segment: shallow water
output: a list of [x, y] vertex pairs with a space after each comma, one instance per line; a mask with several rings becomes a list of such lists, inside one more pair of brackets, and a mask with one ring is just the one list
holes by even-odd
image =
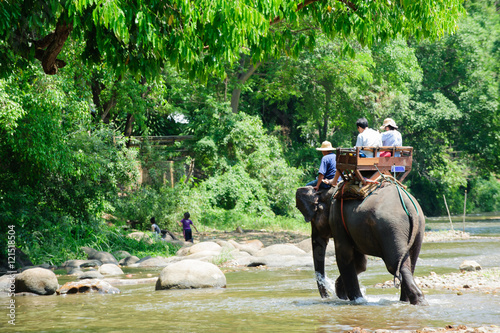
[[[272, 269], [254, 268], [232, 272], [226, 271], [227, 289], [156, 291], [154, 284], [130, 286], [117, 286], [123, 293], [115, 295], [88, 294], [78, 295], [34, 297], [16, 297], [16, 327], [8, 325], [5, 316], [0, 323], [0, 328], [15, 332], [35, 331], [40, 332], [125, 332], [129, 331], [220, 332], [343, 332], [358, 326], [371, 330], [380, 329], [400, 330], [417, 329], [425, 327], [442, 328], [448, 324], [456, 325], [463, 324], [472, 327], [487, 325], [500, 325], [500, 295], [468, 291], [460, 295], [452, 291], [424, 290], [429, 306], [420, 307], [399, 302], [399, 289], [376, 289], [372, 285], [392, 279], [381, 260], [369, 259], [367, 271], [359, 276], [367, 302], [362, 304], [339, 300], [335, 296], [328, 300], [322, 300], [317, 291], [312, 268], [286, 269]], [[468, 259], [476, 260], [484, 267], [500, 267], [499, 240], [483, 238], [445, 243], [424, 243], [415, 275], [425, 276], [431, 271], [439, 273], [457, 272], [461, 261]], [[500, 219], [472, 222], [467, 227], [477, 236], [500, 235]], [[428, 229], [437, 230], [449, 220], [428, 220]], [[337, 267], [333, 265], [328, 267], [327, 274], [333, 281], [338, 275]], [[151, 273], [156, 276], [159, 270], [129, 270], [141, 276]], [[1, 297], [0, 302], [8, 301], [7, 297]], [[475, 222], [486, 226], [475, 227]], [[60, 278], [60, 283], [66, 282], [66, 278]]]

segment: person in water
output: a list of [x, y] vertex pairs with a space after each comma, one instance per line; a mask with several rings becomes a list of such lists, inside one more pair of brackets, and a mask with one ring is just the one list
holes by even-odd
[[189, 220], [190, 216], [189, 212], [185, 212], [187, 213], [184, 213], [184, 218], [176, 223], [180, 224], [178, 225], [183, 227], [183, 232], [185, 240], [193, 243], [193, 240], [191, 226], [191, 224], [196, 231], [197, 232], [199, 232], [190, 219]]

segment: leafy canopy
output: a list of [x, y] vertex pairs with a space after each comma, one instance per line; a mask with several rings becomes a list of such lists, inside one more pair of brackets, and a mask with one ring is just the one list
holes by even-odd
[[[92, 63], [106, 63], [119, 74], [129, 71], [138, 76], [155, 77], [161, 68], [169, 63], [179, 70], [184, 70], [192, 77], [206, 78], [211, 74], [225, 75], [224, 63], [235, 63], [243, 51], [251, 54], [254, 62], [277, 55], [282, 51], [296, 55], [304, 48], [314, 46], [318, 26], [329, 38], [338, 36], [346, 40], [353, 38], [363, 45], [371, 46], [374, 42], [390, 40], [400, 34], [404, 37], [427, 38], [439, 37], [455, 30], [457, 18], [465, 12], [460, 0], [390, 1], [309, 0], [305, 1], [287, 0], [256, 1], [252, 0], [229, 1], [223, 0], [167, 0], [19, 0], [0, 2], [0, 72], [8, 72], [13, 65], [41, 60], [46, 73], [54, 74], [65, 65], [64, 60], [56, 59], [67, 37], [86, 42], [81, 54], [82, 60]], [[296, 40], [292, 39], [300, 22], [305, 19], [310, 22], [311, 30]], [[347, 42], [344, 47], [345, 52], [354, 52]], [[270, 34], [270, 28], [279, 30], [280, 34]]]

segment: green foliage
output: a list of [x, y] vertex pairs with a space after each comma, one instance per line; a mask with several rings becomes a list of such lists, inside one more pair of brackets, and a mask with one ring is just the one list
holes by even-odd
[[167, 186], [156, 187], [152, 186], [144, 186], [127, 192], [125, 196], [122, 196], [115, 199], [112, 204], [114, 208], [114, 215], [122, 221], [132, 220], [140, 223], [142, 230], [150, 230], [150, 218], [154, 217], [161, 229], [173, 230], [177, 226], [176, 221], [179, 221], [185, 211], [189, 210], [184, 204], [185, 197], [189, 195], [189, 189], [181, 181], [174, 189]]
[[[124, 148], [123, 142], [115, 142], [114, 138], [116, 134], [111, 127], [105, 126], [92, 127], [90, 117], [86, 92], [81, 90], [77, 83], [64, 77], [49, 77], [34, 69], [14, 73], [8, 80], [2, 81], [0, 93], [3, 101], [11, 101], [16, 104], [17, 115], [10, 117], [0, 118], [0, 222], [0, 232], [4, 232], [8, 224], [15, 225], [19, 231], [19, 242], [29, 244], [35, 231], [50, 230], [50, 224], [70, 220], [72, 224], [90, 225], [99, 219], [102, 213], [110, 209], [109, 199], [116, 196], [119, 190], [118, 185], [126, 186], [136, 172], [134, 151]], [[5, 238], [0, 238], [0, 242], [4, 242]]]
[[189, 124], [190, 128], [196, 128], [196, 132], [200, 139], [195, 145], [195, 159], [202, 170], [212, 177], [201, 184], [199, 190], [208, 192], [202, 197], [209, 198], [210, 206], [219, 208], [243, 210], [250, 212], [263, 212], [271, 208], [274, 213], [283, 215], [290, 214], [294, 211], [294, 188], [298, 187], [301, 172], [289, 166], [282, 156], [282, 148], [276, 138], [265, 133], [260, 119], [243, 113], [234, 114], [226, 107], [220, 105], [218, 109], [209, 108], [195, 112]]
[[[347, 3], [336, 1], [312, 1], [307, 5], [293, 1], [250, 1], [201, 0], [194, 2], [180, 0], [158, 1], [116, 0], [99, 0], [67, 1], [51, 0], [39, 1], [0, 1], [0, 61], [2, 73], [9, 71], [5, 64], [22, 63], [21, 54], [33, 61], [36, 47], [33, 39], [39, 40], [51, 33], [57, 25], [72, 24], [72, 38], [86, 42], [80, 56], [91, 64], [103, 62], [119, 74], [130, 72], [137, 77], [155, 78], [164, 66], [171, 63], [175, 68], [188, 72], [191, 78], [198, 77], [206, 79], [214, 72], [222, 79], [225, 75], [225, 63], [235, 63], [246, 49], [255, 63], [278, 55], [283, 51], [296, 56], [305, 48], [311, 48], [314, 44], [318, 26], [329, 38], [339, 37], [344, 40], [355, 39], [364, 46], [370, 46], [378, 40], [385, 42], [397, 36], [423, 38], [435, 38], [456, 30], [456, 21], [464, 12], [462, 3], [457, 0], [412, 2], [408, 1], [359, 2]], [[313, 27], [294, 40], [294, 36], [301, 20], [308, 22]], [[354, 50], [347, 41], [343, 47], [344, 53], [353, 54]]]
[[34, 232], [27, 238], [17, 238], [16, 241], [18, 245], [28, 256], [35, 265], [45, 263], [53, 265], [60, 265], [65, 261], [71, 259], [87, 259], [87, 254], [80, 249], [83, 247], [90, 247], [98, 251], [104, 251], [112, 253], [118, 251], [125, 251], [140, 258], [148, 255], [155, 256], [171, 256], [175, 254], [179, 247], [159, 240], [150, 243], [145, 240], [140, 241], [127, 237], [127, 233], [121, 228], [113, 227], [109, 227], [104, 224], [97, 223], [93, 224], [80, 224], [68, 219], [63, 219]]
[[496, 212], [500, 211], [500, 183], [497, 178], [491, 177], [487, 178], [479, 178], [470, 186], [474, 189], [468, 193], [467, 208], [469, 213], [492, 212]]

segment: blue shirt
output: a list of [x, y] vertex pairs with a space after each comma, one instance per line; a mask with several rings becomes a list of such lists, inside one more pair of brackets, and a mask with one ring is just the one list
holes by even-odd
[[[390, 131], [386, 131], [381, 134], [382, 144], [384, 146], [392, 146], [397, 147], [402, 146], [402, 137], [400, 132], [396, 130], [388, 130]], [[401, 153], [397, 152], [396, 152], [394, 156], [399, 158], [400, 154]]]
[[333, 179], [335, 175], [336, 171], [336, 154], [334, 153], [330, 153], [330, 154], [323, 156], [321, 162], [319, 170], [319, 174], [323, 174], [325, 179]]
[[396, 146], [394, 147], [402, 146], [402, 137], [399, 131], [395, 130], [388, 130], [390, 131], [386, 131], [381, 134], [382, 141], [382, 145], [385, 146]]

